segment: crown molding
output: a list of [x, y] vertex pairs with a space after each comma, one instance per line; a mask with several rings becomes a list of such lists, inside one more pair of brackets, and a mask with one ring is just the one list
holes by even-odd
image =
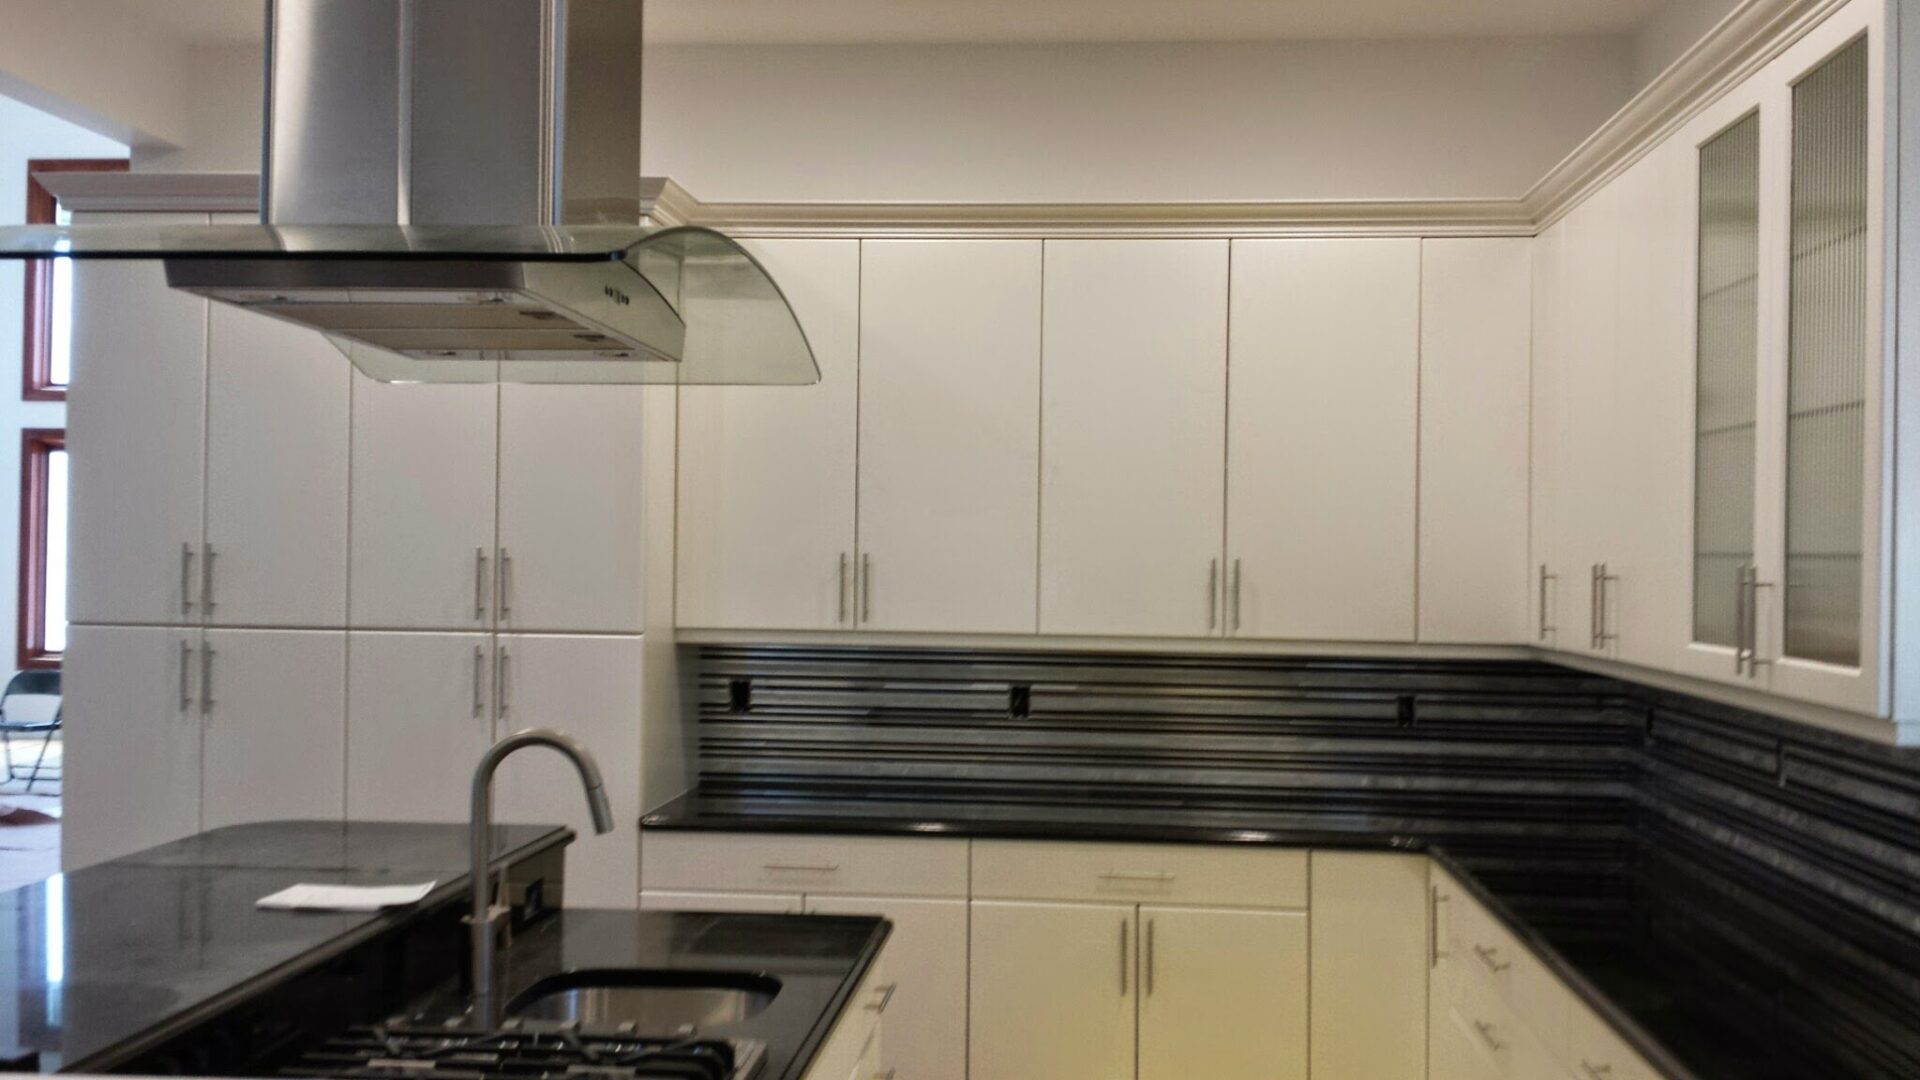
[[259, 175], [248, 173], [118, 173], [52, 172], [35, 174], [35, 178], [65, 207], [76, 212], [128, 212], [257, 213], [259, 208]]

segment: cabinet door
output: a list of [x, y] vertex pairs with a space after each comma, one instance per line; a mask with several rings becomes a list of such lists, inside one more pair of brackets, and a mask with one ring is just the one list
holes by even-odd
[[1394, 854], [1315, 852], [1311, 855], [1312, 967], [1312, 1073], [1317, 1077], [1420, 1080], [1426, 1069], [1425, 1019], [1430, 955], [1427, 857]]
[[344, 814], [346, 753], [346, 633], [261, 630], [208, 630], [203, 647], [210, 653], [200, 670], [205, 679], [199, 691], [205, 744], [204, 827], [279, 819], [340, 820]]
[[[168, 288], [158, 263], [85, 261], [74, 266], [73, 371], [68, 399], [68, 445], [71, 465], [70, 620], [76, 623], [178, 623], [199, 621], [198, 579], [186, 559], [198, 560], [203, 530], [203, 452], [208, 302]], [[102, 215], [115, 224], [206, 224], [205, 215]]]
[[1227, 246], [1225, 241], [1047, 241], [1045, 268], [1040, 630], [1050, 634], [1204, 636], [1218, 631], [1224, 493], [1217, 481], [1225, 463]]
[[1530, 242], [1524, 239], [1466, 238], [1422, 241], [1419, 400], [1419, 640], [1423, 642], [1520, 644], [1529, 640], [1527, 548], [1529, 460]]
[[878, 1073], [894, 1069], [899, 1076], [943, 1080], [966, 1080], [968, 908], [965, 900], [916, 900], [807, 896], [806, 909], [810, 914], [877, 915], [890, 919], [894, 926], [884, 948], [889, 978], [898, 984], [882, 1019], [885, 1037]]
[[1568, 497], [1561, 474], [1559, 442], [1564, 436], [1562, 413], [1567, 293], [1565, 264], [1566, 226], [1563, 218], [1532, 241], [1532, 308], [1529, 538], [1531, 554], [1529, 572], [1530, 642], [1546, 649], [1566, 648], [1577, 638], [1566, 620], [1569, 570], [1558, 544], [1558, 513]]
[[1247, 637], [1409, 641], [1414, 637], [1420, 241], [1395, 239], [1235, 241], [1233, 257], [1227, 483], [1230, 630]]
[[1039, 241], [863, 241], [860, 325], [860, 417], [858, 487], [859, 625], [874, 630], [1017, 633], [1035, 630], [1040, 345], [1041, 246]]
[[1602, 189], [1565, 218], [1566, 306], [1557, 409], [1554, 472], [1561, 497], [1556, 512], [1554, 546], [1562, 565], [1560, 591], [1566, 612], [1559, 620], [1561, 647], [1589, 655], [1614, 653], [1607, 611], [1597, 610], [1612, 551], [1611, 540], [1622, 524], [1614, 518], [1619, 447], [1616, 441], [1616, 345], [1618, 334], [1619, 191], [1611, 185]]
[[642, 388], [637, 386], [551, 386], [505, 385], [500, 388], [499, 548], [496, 570], [496, 613], [501, 629], [639, 634], [643, 623], [642, 486]]
[[498, 389], [497, 385], [381, 384], [355, 371], [352, 377], [351, 558], [349, 618], [352, 626], [366, 628], [468, 628], [492, 626]]
[[512, 822], [568, 824], [579, 834], [567, 850], [565, 904], [576, 907], [633, 908], [639, 888], [640, 742], [642, 699], [642, 641], [639, 637], [502, 635], [498, 643], [497, 725], [499, 734], [531, 727], [553, 728], [577, 738], [597, 759], [616, 828], [606, 835], [594, 835], [580, 779], [572, 766], [559, 753], [539, 747], [519, 752], [501, 765], [496, 783], [496, 820]]
[[1308, 919], [1305, 913], [1141, 907], [1142, 961], [1139, 1019], [1139, 1080], [1180, 1080], [1196, 1076], [1233, 1080], [1304, 1080], [1308, 1075]]
[[969, 1076], [974, 1080], [1132, 1080], [1135, 1075], [1136, 1005], [1135, 910], [1132, 906], [975, 901], [971, 905], [969, 1040]]
[[197, 707], [199, 631], [171, 628], [78, 626], [72, 628], [64, 666], [65, 811], [62, 824], [63, 868], [76, 869], [192, 834], [200, 829], [201, 781], [201, 728]]
[[798, 317], [821, 371], [821, 382], [811, 387], [684, 387], [679, 392], [677, 624], [684, 627], [776, 629], [851, 628], [851, 563], [854, 553], [856, 447], [859, 401], [860, 244], [856, 240], [750, 240], [746, 245], [778, 282]]
[[474, 767], [492, 740], [492, 641], [490, 635], [353, 632], [348, 637], [347, 810], [348, 819], [465, 822], [469, 816], [469, 785]]
[[213, 304], [208, 316], [207, 518], [209, 622], [217, 625], [345, 627], [347, 594], [347, 503], [350, 371], [338, 349], [317, 333], [223, 304]]

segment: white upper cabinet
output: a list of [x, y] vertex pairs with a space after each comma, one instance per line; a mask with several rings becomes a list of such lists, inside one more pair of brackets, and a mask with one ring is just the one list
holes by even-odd
[[207, 488], [205, 620], [211, 625], [344, 627], [346, 616], [349, 397], [351, 369], [338, 349], [317, 333], [221, 303], [209, 309], [207, 353]]
[[1235, 240], [1233, 248], [1227, 477], [1227, 622], [1230, 632], [1245, 637], [1410, 642], [1415, 636], [1416, 499], [1420, 314], [1420, 241], [1396, 239]]
[[858, 565], [849, 571], [858, 586], [849, 606], [860, 627], [890, 631], [1032, 632], [1035, 625], [1035, 549], [1038, 519], [1041, 244], [1037, 241], [863, 241], [861, 277], [858, 508]]
[[1044, 634], [1198, 636], [1218, 633], [1226, 615], [1221, 606], [1224, 497], [1220, 480], [1225, 454], [1228, 243], [1210, 240], [1089, 240], [1046, 243], [1039, 628]]
[[198, 700], [204, 736], [203, 822], [208, 829], [239, 823], [285, 819], [340, 820], [344, 813], [346, 705], [346, 635], [343, 631], [215, 630], [205, 631]]
[[586, 633], [640, 633], [643, 621], [642, 492], [642, 388], [637, 386], [538, 386], [509, 384], [499, 388], [498, 548], [494, 564], [494, 610], [500, 629]]
[[[75, 364], [67, 403], [72, 493], [69, 616], [74, 623], [196, 623], [200, 618], [198, 562], [201, 558], [208, 301], [166, 288], [158, 262], [94, 262], [78, 263], [73, 274], [75, 310], [86, 314], [73, 325]], [[206, 215], [111, 215], [115, 224], [206, 224]]]
[[679, 391], [677, 594], [676, 622], [683, 627], [805, 630], [850, 629], [854, 548], [856, 452], [859, 406], [860, 244], [858, 240], [753, 240], [746, 245], [780, 285], [799, 319], [820, 368], [821, 382], [811, 387], [685, 387]]
[[1530, 633], [1527, 560], [1530, 387], [1530, 242], [1524, 239], [1431, 239], [1422, 242], [1419, 399], [1419, 641], [1455, 643], [1523, 643]]
[[494, 587], [498, 387], [493, 385], [408, 385], [379, 383], [357, 372], [352, 375], [351, 562], [349, 613], [352, 626], [370, 628], [490, 628]]
[[551, 749], [536, 747], [517, 752], [501, 765], [496, 780], [496, 821], [565, 824], [578, 834], [566, 853], [565, 903], [572, 907], [633, 908], [638, 903], [640, 790], [639, 782], [642, 693], [642, 640], [632, 636], [501, 635], [497, 650], [496, 735], [531, 727], [553, 727], [576, 738], [597, 758], [615, 825], [611, 833], [595, 835], [579, 776], [569, 761]]
[[1560, 647], [1591, 655], [1612, 656], [1616, 651], [1617, 625], [1606, 595], [1621, 571], [1616, 546], [1610, 543], [1625, 524], [1619, 517], [1623, 493], [1619, 483], [1619, 408], [1617, 359], [1621, 192], [1612, 185], [1596, 193], [1566, 217], [1563, 254], [1567, 305], [1561, 328], [1563, 339], [1551, 469], [1562, 496], [1555, 505], [1553, 547], [1563, 568], [1560, 592], [1566, 611], [1560, 615]]
[[1557, 544], [1557, 512], [1564, 495], [1558, 471], [1558, 447], [1561, 423], [1565, 309], [1568, 302], [1564, 264], [1566, 228], [1564, 220], [1546, 229], [1531, 242], [1532, 311], [1529, 456], [1530, 464], [1529, 535], [1531, 558], [1529, 571], [1531, 643], [1544, 648], [1559, 649], [1574, 641], [1573, 632], [1565, 623], [1568, 570]]

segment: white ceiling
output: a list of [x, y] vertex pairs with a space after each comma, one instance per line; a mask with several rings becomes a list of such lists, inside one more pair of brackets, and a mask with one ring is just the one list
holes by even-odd
[[[1234, 40], [1611, 35], [1631, 33], [1671, 0], [647, 0], [649, 40], [666, 42], [737, 43], [1211, 41]], [[234, 44], [261, 39], [263, 0], [139, 0], [131, 5], [143, 19], [175, 37], [193, 43]]]

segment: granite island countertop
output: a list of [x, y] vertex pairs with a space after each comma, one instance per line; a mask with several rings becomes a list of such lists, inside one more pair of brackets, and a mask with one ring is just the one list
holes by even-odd
[[[468, 831], [461, 825], [288, 821], [217, 829], [0, 894], [0, 925], [13, 929], [0, 943], [0, 1037], [12, 1059], [38, 1057], [27, 1066], [41, 1071], [104, 1071], [206, 1019], [466, 895]], [[410, 908], [368, 913], [264, 911], [254, 907], [257, 899], [294, 883], [404, 884], [437, 881], [429, 898]], [[517, 862], [570, 842], [573, 830], [550, 826], [496, 826], [496, 857]]]
[[1502, 829], [1502, 823], [1453, 817], [1394, 818], [1333, 808], [1276, 814], [1216, 806], [1130, 810], [1052, 805], [936, 801], [704, 796], [695, 791], [643, 817], [645, 829], [942, 836], [955, 838], [1228, 844], [1424, 851], [1457, 877], [1647, 1059], [1675, 1080], [1827, 1080], [1920, 1077], [1920, 937], [1903, 926], [1844, 909], [1756, 862], [1735, 860], [1626, 802], [1613, 818]]

